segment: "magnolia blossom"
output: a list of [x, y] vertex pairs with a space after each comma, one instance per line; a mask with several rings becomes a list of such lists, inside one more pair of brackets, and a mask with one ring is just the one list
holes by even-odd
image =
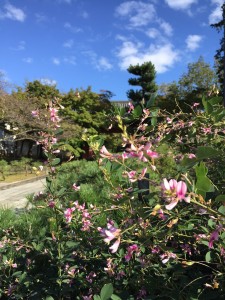
[[196, 155], [192, 153], [191, 152], [188, 156], [189, 160], [190, 159], [196, 158]]
[[58, 113], [58, 109], [56, 109], [51, 107], [49, 108], [50, 114], [50, 118], [52, 122], [56, 122], [60, 121], [60, 120], [57, 114]]
[[188, 203], [190, 203], [190, 197], [188, 196], [186, 197], [187, 190], [187, 186], [185, 182], [183, 181], [179, 181], [178, 183], [175, 179], [171, 179], [169, 182], [168, 180], [164, 178], [163, 181], [162, 187], [163, 191], [163, 197], [165, 197], [167, 202], [170, 202], [164, 207], [169, 210], [173, 209], [178, 203], [178, 202], [183, 200]]

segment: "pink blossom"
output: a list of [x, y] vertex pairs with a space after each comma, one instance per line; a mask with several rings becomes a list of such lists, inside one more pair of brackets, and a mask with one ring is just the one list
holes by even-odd
[[112, 154], [108, 151], [104, 145], [103, 145], [101, 149], [100, 148], [100, 153], [101, 157], [106, 158], [110, 158], [114, 155]]
[[60, 120], [57, 114], [58, 112], [58, 110], [54, 108], [50, 107], [49, 109], [50, 113], [50, 119], [52, 122], [56, 122], [60, 121]]
[[128, 108], [128, 113], [130, 113], [133, 109], [134, 111], [134, 107], [132, 103], [130, 101], [128, 104], [129, 110]]
[[68, 208], [64, 211], [64, 215], [66, 219], [66, 222], [69, 223], [71, 222], [72, 218], [72, 214], [75, 209], [73, 206], [72, 208]]
[[183, 181], [179, 181], [178, 183], [175, 179], [171, 179], [169, 182], [168, 180], [164, 178], [163, 181], [162, 187], [163, 191], [163, 195], [166, 199], [167, 203], [168, 202], [170, 203], [164, 207], [166, 207], [166, 209], [170, 210], [174, 208], [177, 204], [178, 202], [183, 200], [188, 203], [190, 203], [190, 197], [187, 197], [185, 196], [187, 192], [187, 186], [185, 182]]
[[213, 246], [214, 241], [218, 241], [219, 237], [219, 233], [222, 229], [223, 228], [222, 225], [219, 225], [217, 229], [211, 233], [209, 243], [209, 248], [212, 248]]
[[79, 191], [80, 190], [80, 186], [77, 186], [75, 182], [72, 186], [72, 189], [76, 191]]
[[107, 224], [107, 229], [106, 229], [99, 227], [98, 226], [98, 231], [99, 231], [102, 237], [104, 237], [104, 241], [108, 244], [113, 240], [116, 239], [116, 240], [113, 245], [109, 248], [113, 254], [114, 253], [118, 250], [118, 249], [120, 242], [120, 238], [121, 230], [113, 226], [113, 222], [110, 222], [110, 220]]
[[195, 103], [194, 102], [193, 107], [196, 107], [200, 105], [199, 103]]
[[136, 171], [129, 171], [131, 172], [127, 172], [128, 177], [130, 181], [130, 182], [134, 182], [137, 181], [136, 175]]
[[118, 238], [110, 248], [109, 246], [109, 248], [112, 254], [113, 253], [117, 252], [117, 251], [120, 244], [120, 238]]
[[212, 132], [210, 127], [207, 128], [207, 127], [203, 128], [202, 127], [202, 131], [206, 134], [210, 134]]
[[134, 252], [138, 253], [139, 251], [139, 247], [135, 244], [132, 245], [127, 248], [127, 254], [125, 255], [125, 259], [127, 262], [130, 261], [131, 258]]
[[161, 255], [160, 256], [161, 259], [163, 264], [167, 263], [171, 257], [172, 258], [175, 259], [177, 257], [176, 254], [175, 254], [171, 252], [167, 252]]
[[191, 152], [188, 156], [189, 159], [196, 158], [196, 155], [192, 153]]
[[35, 117], [39, 117], [39, 111], [37, 110], [33, 110], [35, 111], [31, 111], [32, 116]]
[[155, 159], [153, 158], [158, 158], [159, 156], [160, 155], [156, 152], [149, 150], [146, 151], [146, 152], [149, 157]]

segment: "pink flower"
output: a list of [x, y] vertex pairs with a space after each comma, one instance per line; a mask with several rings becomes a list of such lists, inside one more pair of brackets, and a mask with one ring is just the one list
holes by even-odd
[[177, 182], [175, 179], [171, 179], [168, 183], [168, 180], [164, 178], [163, 181], [162, 187], [163, 191], [163, 195], [166, 199], [167, 203], [168, 202], [170, 203], [164, 207], [166, 207], [166, 209], [170, 210], [174, 208], [177, 204], [178, 202], [183, 200], [188, 203], [190, 203], [190, 197], [186, 197], [187, 187], [186, 183], [182, 181]]
[[191, 152], [188, 156], [189, 159], [196, 158], [196, 155], [192, 153]]
[[49, 108], [50, 114], [50, 118], [52, 122], [58, 122], [60, 120], [57, 114], [58, 112], [58, 110], [54, 108], [49, 107], [51, 108]]
[[35, 117], [39, 117], [39, 111], [37, 110], [33, 110], [35, 111], [31, 111], [32, 116]]
[[118, 238], [110, 248], [109, 246], [109, 248], [112, 254], [113, 253], [117, 252], [117, 251], [120, 244], [120, 238]]
[[106, 158], [110, 158], [114, 155], [112, 154], [107, 150], [105, 146], [102, 146], [101, 150], [100, 148], [100, 153], [101, 157]]
[[76, 191], [79, 191], [80, 190], [80, 186], [77, 186], [75, 182], [72, 186], [72, 189]]
[[128, 104], [129, 110], [128, 108], [128, 113], [130, 113], [133, 109], [134, 111], [134, 107], [132, 103], [130, 101]]
[[132, 245], [127, 248], [127, 254], [125, 255], [125, 259], [127, 262], [130, 261], [131, 258], [134, 252], [138, 253], [139, 251], [139, 247], [135, 244]]
[[130, 181], [130, 182], [134, 182], [137, 181], [136, 175], [136, 171], [129, 171], [131, 172], [127, 172], [128, 177]]
[[99, 227], [98, 230], [100, 233], [103, 238], [104, 236], [104, 240], [108, 245], [112, 240], [116, 239], [116, 240], [113, 245], [109, 248], [113, 254], [114, 253], [118, 250], [118, 249], [120, 242], [120, 238], [121, 230], [113, 226], [113, 222], [108, 222], [107, 225], [107, 229], [106, 229]]
[[177, 257], [176, 254], [175, 254], [171, 252], [166, 252], [168, 253], [165, 253], [161, 255], [160, 256], [161, 259], [163, 264], [167, 263], [171, 257], [172, 258], [175, 259]]
[[209, 248], [211, 249], [213, 246], [214, 241], [218, 241], [219, 237], [219, 233], [222, 229], [223, 228], [222, 225], [219, 225], [217, 229], [211, 233], [209, 243]]
[[155, 159], [153, 158], [158, 158], [159, 156], [160, 155], [156, 152], [149, 150], [146, 151], [146, 152], [149, 157]]
[[72, 214], [75, 209], [73, 206], [72, 208], [68, 208], [64, 211], [64, 215], [66, 219], [66, 222], [69, 223], [71, 222], [72, 218]]

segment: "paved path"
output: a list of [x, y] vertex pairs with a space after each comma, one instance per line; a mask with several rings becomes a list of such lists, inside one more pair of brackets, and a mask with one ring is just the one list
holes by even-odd
[[33, 193], [36, 193], [45, 189], [45, 180], [44, 178], [31, 182], [21, 183], [15, 186], [11, 186], [6, 189], [1, 189], [0, 192], [0, 207], [9, 208], [15, 208], [19, 209], [25, 207], [27, 203], [27, 201], [26, 196]]

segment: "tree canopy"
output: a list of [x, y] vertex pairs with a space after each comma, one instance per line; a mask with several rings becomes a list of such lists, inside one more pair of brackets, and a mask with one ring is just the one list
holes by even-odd
[[138, 90], [131, 89], [127, 91], [127, 95], [130, 100], [135, 104], [139, 104], [139, 103], [143, 102], [144, 106], [147, 103], [151, 96], [151, 95], [157, 91], [157, 86], [155, 82], [156, 74], [155, 68], [153, 64], [150, 62], [146, 62], [142, 64], [132, 65], [131, 64], [127, 70], [130, 74], [136, 75], [135, 76], [137, 77], [130, 78], [128, 81], [129, 84], [133, 86], [139, 86], [142, 88]]

